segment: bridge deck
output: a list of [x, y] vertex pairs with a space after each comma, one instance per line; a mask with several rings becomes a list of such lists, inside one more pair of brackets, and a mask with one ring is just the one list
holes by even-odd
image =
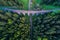
[[37, 13], [41, 13], [44, 14], [42, 13], [52, 12], [52, 10], [43, 10], [37, 11], [27, 10], [29, 11], [25, 10], [13, 10], [9, 9], [8, 11], [16, 12], [16, 13], [20, 14], [21, 13], [25, 14], [28, 13], [28, 15]]
[[38, 11], [30, 10], [17, 10], [6, 8], [3, 10], [7, 11], [5, 10], [15, 12], [19, 14], [22, 13], [24, 14], [27, 13], [29, 14], [27, 15], [32, 14], [39, 13], [43, 14], [48, 12], [52, 12], [55, 11], [60, 10], [60, 9], [56, 9], [50, 10], [42, 10]]

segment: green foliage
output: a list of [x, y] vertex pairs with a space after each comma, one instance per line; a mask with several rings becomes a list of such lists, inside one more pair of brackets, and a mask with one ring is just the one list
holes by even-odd
[[[58, 28], [55, 28], [58, 26], [60, 28], [59, 26], [60, 26], [60, 22], [59, 23], [57, 23], [58, 22], [58, 19], [60, 21], [60, 15], [57, 13], [57, 15], [55, 13], [46, 13], [46, 14], [42, 14], [42, 15], [40, 14], [39, 15], [35, 15], [32, 17], [33, 22], [32, 23], [33, 23], [33, 27], [34, 29], [33, 29], [34, 31], [33, 31], [33, 35], [34, 35], [35, 40], [37, 40], [36, 37], [38, 37], [39, 36], [42, 37], [42, 40], [45, 37], [49, 38], [50, 34], [52, 37], [51, 37], [51, 40], [53, 40], [53, 38], [52, 37], [57, 36], [55, 34], [59, 34], [56, 32], [58, 30]], [[44, 40], [48, 40], [48, 39], [44, 39]], [[39, 35], [37, 36], [37, 35]], [[59, 38], [57, 37], [57, 38]], [[60, 31], [60, 30], [59, 31]], [[54, 36], [53, 35], [54, 35]], [[56, 39], [56, 38], [55, 38]]]
[[41, 4], [42, 9], [46, 10], [50, 10], [58, 8], [60, 8], [59, 6], [47, 5], [43, 4], [42, 6]]
[[[16, 13], [10, 12], [2, 12], [4, 11], [0, 12], [0, 39], [3, 40], [30, 40], [31, 39], [30, 36], [31, 38], [30, 33], [30, 18], [27, 13], [26, 15], [25, 13], [25, 15], [21, 13], [20, 15]], [[36, 15], [37, 14], [32, 15], [32, 23], [33, 27], [32, 25], [33, 29], [33, 39], [36, 40], [42, 40], [40, 39], [46, 40], [53, 40], [60, 39], [59, 30], [60, 32], [60, 14], [59, 13], [55, 14], [54, 15], [54, 11], [53, 13], [49, 13]], [[2, 15], [2, 13], [3, 13], [3, 14]], [[56, 35], [55, 36], [55, 34], [56, 34]], [[40, 37], [41, 37], [42, 38], [40, 38]]]
[[60, 6], [60, 0], [42, 0], [42, 3], [47, 5], [51, 5]]
[[[39, 7], [40, 11], [42, 9], [51, 9], [60, 8], [60, 0], [32, 0], [32, 4], [31, 9], [33, 10], [37, 10]], [[28, 10], [29, 0], [1, 0], [0, 2], [0, 6], [5, 6], [9, 8], [10, 5], [10, 8], [16, 9], [15, 8], [22, 10], [23, 9], [24, 10]], [[37, 8], [37, 3], [39, 6]], [[35, 7], [36, 7], [36, 8], [35, 9]], [[1, 9], [1, 8], [0, 7], [0, 9]]]
[[41, 40], [43, 38], [38, 37], [38, 40]]
[[[29, 37], [29, 32], [30, 30], [29, 29], [30, 25], [29, 20], [29, 16], [26, 15], [25, 17], [23, 14], [18, 15], [17, 13], [5, 12], [1, 12], [0, 15], [0, 20], [1, 18], [0, 23], [3, 25], [0, 25], [0, 39], [3, 40], [30, 40]], [[2, 14], [3, 13], [5, 14]], [[6, 19], [6, 17], [7, 17], [7, 18]], [[2, 21], [4, 22], [1, 22]], [[5, 24], [4, 25], [4, 23], [5, 23]]]
[[0, 2], [0, 6], [8, 6], [16, 8], [23, 9], [23, 8], [25, 4], [23, 4], [24, 2], [20, 0], [1, 0]]

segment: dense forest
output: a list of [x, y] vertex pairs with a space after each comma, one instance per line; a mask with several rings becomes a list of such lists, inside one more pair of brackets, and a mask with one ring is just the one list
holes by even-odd
[[28, 2], [27, 0], [23, 1], [25, 0], [0, 0], [0, 6], [4, 6], [11, 7], [16, 7], [22, 9], [27, 9], [28, 5], [27, 1]]
[[[20, 15], [16, 13], [13, 13], [13, 12], [0, 11], [0, 38], [1, 40], [30, 40], [31, 39], [31, 36], [30, 35], [31, 35], [31, 30], [30, 29], [31, 29], [31, 26], [30, 25], [31, 25], [31, 23], [30, 23], [30, 16], [28, 16], [28, 14], [26, 14], [25, 15], [21, 13]], [[56, 40], [56, 39], [60, 40], [60, 14], [59, 14], [60, 12], [56, 13], [55, 14], [52, 12], [53, 13], [39, 14], [39, 15], [34, 14], [34, 15], [31, 15], [31, 18], [32, 18], [32, 24], [33, 26], [32, 27], [33, 27], [33, 31], [32, 31], [33, 32], [33, 40], [37, 40], [41, 38], [45, 40], [46, 39], [46, 40]], [[45, 39], [44, 38], [45, 38]]]
[[37, 9], [42, 10], [50, 10], [54, 9], [54, 11], [45, 13], [34, 13], [33, 15], [33, 13], [30, 15], [29, 16], [27, 12], [24, 16], [24, 13], [21, 13], [19, 14], [15, 12], [11, 11], [9, 11], [8, 7], [12, 7], [10, 9], [14, 8], [18, 8], [20, 10], [28, 10], [29, 0], [0, 0], [0, 9], [2, 7], [7, 7], [8, 10], [6, 10], [3, 8], [3, 10], [0, 10], [0, 40], [60, 40], [60, 9], [58, 12], [57, 8], [58, 10], [60, 7], [60, 0], [32, 0], [31, 3], [32, 1], [31, 5], [32, 3], [31, 8], [31, 10], [39, 10]]
[[[34, 10], [34, 8], [37, 9], [36, 6], [37, 8], [37, 4], [39, 8], [42, 9], [51, 9], [60, 8], [60, 0], [32, 0], [31, 3], [32, 1], [31, 9]], [[9, 7], [13, 6], [21, 9], [28, 10], [29, 0], [0, 0], [0, 6], [11, 6]]]
[[48, 5], [60, 6], [60, 0], [42, 0], [41, 4], [42, 3]]

